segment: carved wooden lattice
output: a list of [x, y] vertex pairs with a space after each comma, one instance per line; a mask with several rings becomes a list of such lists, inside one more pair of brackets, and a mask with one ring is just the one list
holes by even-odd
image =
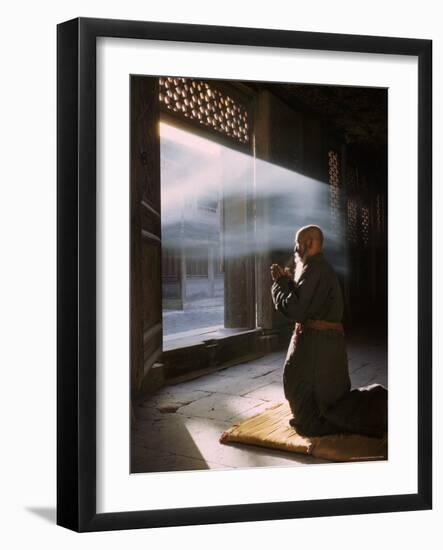
[[376, 227], [378, 233], [382, 233], [384, 228], [384, 210], [383, 197], [381, 194], [377, 194], [376, 199], [375, 221]]
[[352, 199], [348, 199], [347, 204], [347, 234], [348, 240], [352, 243], [358, 243], [357, 224], [357, 205], [356, 201]]
[[248, 118], [247, 110], [238, 102], [206, 82], [180, 77], [160, 77], [159, 82], [159, 95], [160, 103], [167, 109], [184, 117], [198, 122], [202, 125], [224, 134], [242, 143], [249, 143]]
[[340, 179], [338, 155], [335, 151], [331, 150], [328, 154], [328, 167], [330, 190], [330, 199], [331, 221], [333, 232], [337, 234], [340, 228]]
[[361, 231], [362, 241], [364, 245], [368, 245], [369, 241], [369, 208], [365, 207], [361, 207]]
[[381, 199], [380, 194], [377, 194], [376, 198], [375, 213], [375, 226], [378, 234], [379, 233], [381, 232]]

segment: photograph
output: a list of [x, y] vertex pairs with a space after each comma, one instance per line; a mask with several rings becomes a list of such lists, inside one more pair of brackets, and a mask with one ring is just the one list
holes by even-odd
[[268, 81], [224, 80], [183, 76], [130, 74], [130, 346], [130, 404], [130, 474], [179, 471], [285, 467], [318, 467], [322, 464], [388, 460], [388, 100], [388, 88]]
[[403, 37], [330, 33], [148, 21], [78, 18], [58, 25], [57, 92], [57, 524], [80, 532], [382, 513], [429, 509], [432, 505], [432, 262], [432, 123], [432, 40]]
[[[8, 550], [32, 549], [39, 539], [46, 549], [119, 550], [126, 545], [163, 549], [226, 550], [228, 545], [270, 550], [294, 540], [296, 547], [333, 550], [376, 550], [382, 547], [435, 549], [443, 526], [443, 486], [438, 477], [443, 439], [437, 420], [442, 417], [443, 295], [437, 283], [443, 280], [443, 215], [443, 154], [443, 77], [443, 28], [437, 2], [397, 4], [374, 0], [364, 9], [345, 0], [306, 2], [167, 2], [83, 0], [24, 2], [5, 4], [3, 31], [3, 100], [2, 215], [2, 361], [4, 377], [2, 399], [2, 547]], [[30, 134], [32, 147], [21, 147]]]

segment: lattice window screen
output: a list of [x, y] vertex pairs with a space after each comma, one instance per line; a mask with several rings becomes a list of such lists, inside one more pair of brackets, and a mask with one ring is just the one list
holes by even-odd
[[361, 207], [361, 231], [362, 241], [364, 245], [368, 245], [369, 241], [369, 227], [370, 221], [369, 212], [369, 208], [365, 207]]
[[338, 234], [340, 229], [340, 178], [338, 154], [331, 149], [328, 154], [328, 166], [330, 190], [330, 203], [331, 219], [332, 231], [336, 234]]
[[383, 232], [384, 224], [384, 209], [383, 198], [381, 194], [377, 194], [376, 199], [376, 204], [375, 221], [378, 234]]
[[159, 98], [162, 105], [172, 112], [179, 114], [186, 118], [197, 121], [202, 125], [224, 134], [242, 143], [249, 143], [249, 127], [247, 110], [238, 102], [206, 82], [180, 77], [160, 77], [159, 82]]
[[378, 194], [376, 195], [375, 214], [375, 226], [378, 234], [381, 232], [381, 212], [380, 195]]
[[356, 201], [352, 199], [347, 199], [347, 236], [349, 241], [353, 243], [358, 243], [357, 220], [357, 205]]

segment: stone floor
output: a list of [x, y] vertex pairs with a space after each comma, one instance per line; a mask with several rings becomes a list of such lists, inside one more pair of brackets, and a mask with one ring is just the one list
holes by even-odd
[[199, 300], [186, 307], [182, 310], [163, 310], [163, 333], [164, 337], [170, 337], [191, 330], [195, 330], [199, 329], [203, 331], [207, 326], [223, 326], [224, 320], [224, 306], [215, 300]]
[[[281, 451], [245, 445], [219, 444], [219, 435], [234, 423], [258, 413], [274, 404], [285, 401], [282, 384], [282, 372], [285, 352], [281, 351], [186, 382], [163, 388], [135, 410], [137, 421], [132, 435], [131, 464], [132, 472], [150, 472], [280, 466], [298, 466], [325, 462], [311, 457]], [[380, 383], [387, 387], [387, 359], [386, 346], [381, 339], [355, 336], [347, 338], [349, 369], [353, 387], [363, 386], [372, 383]]]

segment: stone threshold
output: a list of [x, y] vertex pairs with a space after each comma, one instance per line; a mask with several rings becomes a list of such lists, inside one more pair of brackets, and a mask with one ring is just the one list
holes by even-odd
[[163, 352], [166, 352], [198, 345], [203, 345], [209, 342], [241, 334], [253, 333], [263, 331], [259, 328], [250, 329], [246, 328], [225, 328], [221, 326], [208, 327], [205, 329], [196, 329], [168, 336], [164, 338]]

